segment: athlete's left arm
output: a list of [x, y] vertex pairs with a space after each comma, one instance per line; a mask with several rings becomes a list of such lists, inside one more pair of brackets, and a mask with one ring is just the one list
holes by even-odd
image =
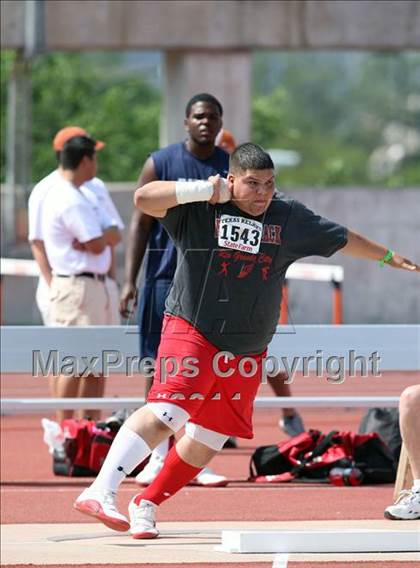
[[[347, 255], [367, 259], [379, 261], [385, 258], [389, 250], [388, 248], [368, 239], [362, 235], [352, 231], [348, 230], [347, 237], [347, 243], [340, 251]], [[420, 272], [420, 265], [416, 264], [410, 260], [394, 252], [391, 259], [384, 262], [395, 268]]]

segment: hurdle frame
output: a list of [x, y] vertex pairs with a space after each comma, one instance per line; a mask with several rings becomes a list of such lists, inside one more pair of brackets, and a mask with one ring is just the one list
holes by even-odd
[[282, 290], [282, 296], [279, 325], [287, 325], [289, 321], [288, 312], [290, 280], [297, 280], [323, 282], [330, 282], [332, 287], [332, 314], [331, 323], [335, 325], [339, 325], [343, 324], [343, 291], [342, 286], [344, 279], [344, 270], [341, 265], [317, 264], [296, 262], [288, 268]]

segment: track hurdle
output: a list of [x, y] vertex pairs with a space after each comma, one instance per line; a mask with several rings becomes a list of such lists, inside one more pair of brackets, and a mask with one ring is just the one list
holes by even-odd
[[343, 323], [343, 299], [342, 284], [344, 280], [344, 270], [342, 266], [338, 265], [314, 264], [296, 262], [288, 268], [282, 292], [282, 300], [279, 324], [284, 325], [288, 324], [288, 311], [290, 280], [298, 280], [322, 282], [330, 282], [332, 286], [332, 324], [338, 325]]

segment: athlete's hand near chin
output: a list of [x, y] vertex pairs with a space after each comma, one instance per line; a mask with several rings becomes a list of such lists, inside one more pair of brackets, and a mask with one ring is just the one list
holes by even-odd
[[227, 180], [223, 178], [218, 174], [217, 175], [208, 177], [208, 180], [213, 183], [214, 190], [213, 195], [209, 201], [213, 205], [220, 203], [225, 203], [231, 200], [231, 193], [228, 187]]

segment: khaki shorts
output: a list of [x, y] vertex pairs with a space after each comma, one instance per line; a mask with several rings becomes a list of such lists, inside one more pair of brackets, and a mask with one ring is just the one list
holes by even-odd
[[54, 276], [51, 283], [50, 290], [50, 318], [49, 325], [54, 326], [68, 326], [109, 325], [109, 295], [105, 283], [88, 277], [64, 277]]
[[43, 324], [46, 326], [50, 326], [50, 289], [45, 279], [40, 275], [36, 292], [36, 302], [42, 318]]

